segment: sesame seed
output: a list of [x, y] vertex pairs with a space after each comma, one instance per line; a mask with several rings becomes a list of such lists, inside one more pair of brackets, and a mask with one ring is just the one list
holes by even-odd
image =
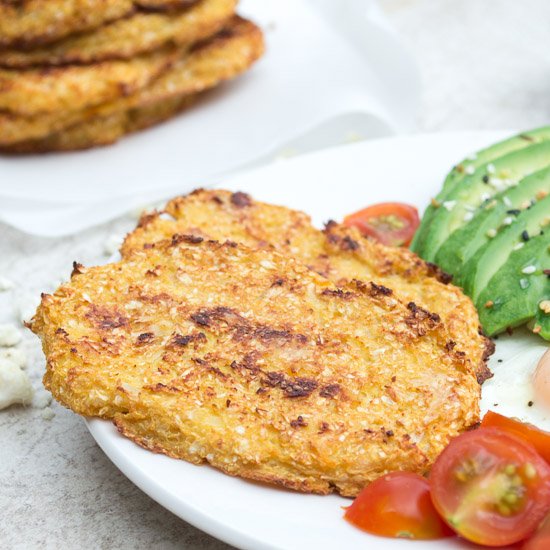
[[466, 212], [463, 219], [464, 221], [468, 221], [472, 220], [474, 216], [473, 212]]
[[504, 190], [507, 186], [507, 184], [505, 180], [498, 178], [494, 177], [496, 178], [490, 178], [490, 185], [494, 187], [496, 191], [500, 192], [500, 191]]
[[521, 233], [521, 237], [525, 242], [529, 241], [529, 235], [526, 229]]
[[506, 196], [504, 197], [503, 198], [503, 203], [508, 207], [512, 206], [512, 203], [508, 196], [507, 198]]
[[488, 164], [486, 169], [489, 174], [494, 174], [496, 171], [494, 164], [490, 163], [491, 164]]
[[489, 177], [488, 175], [484, 175], [482, 178], [483, 183], [488, 184], [489, 182]]
[[508, 217], [505, 217], [502, 223], [504, 224], [502, 225], [510, 225], [514, 222], [514, 218], [510, 216], [506, 216]]
[[493, 229], [489, 229], [486, 234], [489, 238], [493, 238], [496, 237], [497, 233], [496, 229], [492, 228]]
[[531, 206], [531, 202], [528, 200], [526, 200], [522, 202], [520, 206], [520, 209], [524, 210], [529, 208]]
[[470, 165], [466, 167], [465, 172], [468, 175], [473, 175], [475, 171], [475, 167], [472, 165]]
[[535, 273], [536, 269], [537, 268], [533, 265], [529, 265], [522, 269], [521, 272], [525, 274], [531, 274]]
[[449, 212], [453, 210], [456, 205], [457, 201], [455, 200], [451, 201], [444, 201], [443, 204], [444, 208]]
[[513, 248], [514, 252], [515, 251], [519, 250], [524, 247], [525, 243], [523, 242], [518, 242]]
[[527, 289], [530, 285], [530, 284], [528, 280], [529, 279], [521, 278], [519, 281], [520, 288], [523, 290]]

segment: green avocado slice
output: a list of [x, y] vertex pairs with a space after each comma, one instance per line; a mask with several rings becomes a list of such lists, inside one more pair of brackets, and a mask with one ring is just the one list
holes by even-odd
[[[550, 315], [544, 311], [539, 307], [537, 314], [535, 318], [533, 326], [533, 330], [536, 330], [539, 335], [546, 340], [550, 340]], [[550, 300], [550, 293], [547, 292], [546, 296], [543, 296], [543, 301]]]
[[533, 245], [527, 246], [531, 239], [543, 233], [547, 239], [550, 235], [550, 228], [548, 224], [550, 220], [550, 194], [528, 209], [522, 211], [512, 224], [503, 228], [487, 243], [476, 252], [465, 265], [462, 271], [464, 277], [461, 282], [466, 292], [473, 300], [477, 304], [481, 303], [480, 295], [489, 284], [496, 272], [513, 257], [517, 257], [514, 253], [526, 247], [530, 249]]
[[519, 250], [512, 251], [507, 261], [498, 269], [480, 294], [477, 303], [481, 323], [484, 329], [489, 335], [493, 335], [513, 327], [535, 320], [535, 326], [541, 326], [537, 331], [543, 338], [550, 339], [548, 319], [550, 315], [544, 313], [540, 308], [540, 303], [544, 300], [550, 298], [550, 279], [544, 273], [545, 266], [550, 265], [550, 230], [532, 238]]
[[518, 185], [500, 193], [489, 199], [474, 213], [470, 221], [450, 235], [440, 248], [434, 262], [445, 271], [454, 274], [454, 283], [460, 285], [463, 277], [461, 270], [471, 257], [483, 246], [490, 241], [490, 235], [492, 231], [497, 231], [513, 223], [522, 210], [534, 204], [546, 195], [550, 194], [550, 166], [522, 179]]
[[541, 143], [537, 143], [499, 158], [493, 162], [480, 167], [473, 174], [466, 177], [459, 184], [452, 187], [446, 195], [445, 199], [433, 214], [430, 224], [430, 229], [424, 240], [422, 256], [425, 260], [433, 262], [441, 245], [447, 240], [452, 233], [470, 221], [471, 211], [476, 209], [486, 200], [494, 195], [518, 184], [520, 180], [530, 174], [550, 165], [550, 140]]
[[[460, 183], [470, 173], [502, 156], [529, 146], [535, 143], [545, 141], [550, 139], [550, 126], [522, 133], [507, 139], [482, 150], [465, 159], [453, 168], [446, 178], [444, 182], [442, 191], [438, 194], [435, 200], [440, 203], [445, 200], [446, 193]], [[418, 229], [410, 246], [411, 250], [422, 256], [425, 238], [430, 230], [430, 222], [433, 215], [437, 209], [433, 205], [429, 205], [423, 215], [421, 224]]]

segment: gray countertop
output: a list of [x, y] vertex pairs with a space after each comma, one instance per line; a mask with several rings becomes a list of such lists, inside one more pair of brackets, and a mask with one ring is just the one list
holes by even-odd
[[[229, 547], [188, 525], [154, 502], [123, 476], [97, 446], [80, 418], [52, 402], [53, 419], [47, 420], [42, 409], [15, 407], [0, 413], [0, 548], [99, 548], [103, 549], [196, 548], [219, 550]], [[419, 131], [473, 129], [527, 128], [548, 123], [550, 117], [550, 2], [543, 0], [381, 0], [382, 6], [417, 58], [424, 80], [423, 102], [417, 125]], [[104, 244], [110, 235], [123, 235], [136, 221], [128, 217], [69, 238], [59, 239], [32, 238], [0, 225], [0, 275], [13, 279], [17, 284], [15, 289], [0, 294], [0, 323], [19, 316], [14, 307], [32, 308], [32, 297], [55, 288], [62, 278], [67, 278], [73, 259], [89, 265], [105, 261]], [[43, 361], [37, 340], [27, 333], [22, 344], [30, 357], [28, 371], [36, 388], [40, 387]]]

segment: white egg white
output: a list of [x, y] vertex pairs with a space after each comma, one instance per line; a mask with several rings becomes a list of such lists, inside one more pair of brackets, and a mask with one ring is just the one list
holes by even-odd
[[525, 422], [529, 422], [543, 429], [550, 431], [550, 406], [536, 402], [533, 382], [533, 375], [540, 359], [549, 346], [544, 340], [524, 329], [516, 329], [512, 335], [500, 335], [496, 341], [496, 350], [488, 364], [495, 376], [484, 383], [482, 390], [482, 399], [481, 406], [483, 415], [487, 410], [492, 410], [506, 416], [515, 417]]

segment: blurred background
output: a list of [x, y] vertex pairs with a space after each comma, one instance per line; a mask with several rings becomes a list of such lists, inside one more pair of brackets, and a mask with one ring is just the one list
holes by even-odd
[[404, 0], [380, 0], [380, 5], [415, 59], [421, 71], [422, 85], [421, 107], [417, 119], [418, 131], [442, 131], [447, 130], [528, 128], [547, 124], [550, 118], [550, 57], [547, 52], [550, 45], [550, 2], [544, 0]]

